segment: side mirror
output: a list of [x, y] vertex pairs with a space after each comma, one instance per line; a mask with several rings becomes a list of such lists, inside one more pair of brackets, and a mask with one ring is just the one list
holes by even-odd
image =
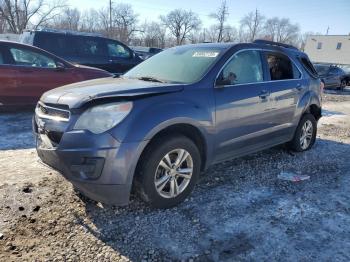
[[56, 71], [65, 71], [66, 67], [62, 62], [56, 62]]
[[225, 87], [225, 84], [223, 80], [217, 79], [215, 82], [215, 88], [220, 89]]

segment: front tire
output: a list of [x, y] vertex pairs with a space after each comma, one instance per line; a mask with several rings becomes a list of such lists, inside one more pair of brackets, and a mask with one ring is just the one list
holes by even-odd
[[297, 152], [302, 152], [311, 149], [314, 144], [316, 139], [317, 129], [317, 121], [316, 121], [314, 116], [313, 115], [308, 113], [309, 114], [304, 114], [301, 119], [296, 130], [293, 138], [288, 144], [289, 147], [293, 150]]
[[184, 136], [174, 136], [169, 138], [162, 137], [154, 141], [144, 152], [139, 165], [135, 179], [136, 188], [141, 198], [151, 206], [155, 208], [170, 208], [184, 201], [187, 196], [192, 192], [200, 173], [201, 159], [199, 151], [196, 145], [188, 138]]

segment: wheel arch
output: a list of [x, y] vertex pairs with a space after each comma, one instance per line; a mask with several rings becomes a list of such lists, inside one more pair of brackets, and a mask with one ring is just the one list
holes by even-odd
[[308, 113], [310, 113], [315, 117], [316, 121], [320, 119], [322, 115], [321, 102], [321, 98], [314, 92], [310, 92], [310, 91], [304, 94], [304, 95], [299, 101], [297, 108], [298, 113], [300, 117], [298, 118], [301, 118], [303, 114]]
[[200, 153], [201, 159], [201, 170], [204, 170], [206, 167], [208, 159], [208, 152], [210, 145], [208, 145], [206, 137], [203, 131], [197, 126], [193, 124], [184, 122], [176, 122], [160, 128], [158, 127], [156, 132], [154, 131], [150, 133], [147, 137], [149, 142], [147, 144], [143, 149], [141, 153], [135, 170], [135, 174], [137, 174], [140, 164], [143, 158], [155, 141], [171, 136], [182, 135], [188, 138], [195, 143]]

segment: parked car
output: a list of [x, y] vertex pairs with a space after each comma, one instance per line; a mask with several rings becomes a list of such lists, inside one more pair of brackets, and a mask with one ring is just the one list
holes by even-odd
[[124, 73], [136, 65], [143, 61], [140, 57], [135, 54], [129, 47], [118, 41], [106, 38], [98, 34], [84, 33], [80, 32], [45, 29], [37, 30], [24, 32], [21, 38], [21, 42], [35, 46], [36, 46], [50, 52], [72, 63], [85, 65], [102, 69], [116, 74], [120, 74]]
[[0, 41], [0, 107], [1, 111], [21, 106], [35, 106], [43, 93], [51, 89], [68, 84], [88, 80], [99, 78], [111, 77], [113, 75], [100, 69], [74, 65], [43, 50], [30, 46], [18, 43], [5, 41]]
[[[37, 152], [43, 162], [60, 171], [79, 190], [91, 198], [108, 204], [123, 205], [128, 203], [132, 184], [141, 197], [153, 207], [167, 208], [176, 205], [185, 199], [193, 189], [201, 171], [206, 169], [209, 165], [285, 143], [295, 151], [304, 151], [312, 148], [316, 138], [317, 122], [321, 115], [320, 80], [307, 55], [290, 46], [262, 40], [253, 43], [235, 44], [230, 43], [200, 44], [174, 47], [157, 54], [134, 68], [120, 78], [96, 80], [66, 86], [45, 93], [38, 104], [33, 128], [38, 141]], [[54, 120], [58, 114], [61, 121]]]
[[138, 56], [145, 60], [162, 51], [164, 50], [162, 49], [153, 47], [149, 47], [135, 46], [136, 47], [131, 47]]
[[315, 64], [315, 68], [319, 75], [326, 88], [335, 88], [339, 90], [343, 90], [346, 86], [349, 81], [350, 83], [350, 75], [346, 73], [343, 69], [336, 66], [331, 65]]
[[343, 70], [344, 70], [345, 74], [346, 72], [347, 80], [347, 85], [350, 86], [350, 65], [343, 65], [339, 67]]

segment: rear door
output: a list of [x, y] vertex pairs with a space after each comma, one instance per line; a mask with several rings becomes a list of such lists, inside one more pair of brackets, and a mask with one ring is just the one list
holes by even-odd
[[214, 90], [216, 105], [216, 143], [217, 147], [215, 161], [220, 161], [235, 156], [259, 149], [268, 141], [261, 141], [261, 136], [264, 135], [267, 125], [266, 115], [267, 103], [266, 93], [264, 89], [264, 77], [262, 60], [260, 51], [252, 50], [244, 50], [236, 53], [230, 58], [219, 74], [215, 86]]
[[7, 47], [3, 46], [0, 46], [0, 106], [13, 105], [17, 103], [18, 103], [18, 99], [16, 97], [17, 75], [17, 70], [12, 64], [12, 60], [11, 62]]
[[307, 90], [307, 81], [303, 80], [301, 71], [293, 60], [286, 55], [279, 52], [266, 51], [264, 54], [264, 62], [267, 69], [269, 83], [266, 89], [269, 95], [267, 103], [268, 107], [266, 112], [267, 122], [271, 131], [276, 136], [289, 136], [291, 131], [294, 120], [296, 107], [300, 96]]
[[50, 89], [74, 82], [75, 78], [70, 69], [57, 68], [56, 62], [54, 58], [49, 56], [45, 53], [39, 51], [28, 47], [15, 45], [17, 46], [9, 46], [8, 49], [13, 61], [13, 68], [15, 68], [17, 73], [16, 78], [16, 86], [13, 90], [12, 95], [19, 104], [28, 105], [36, 104], [42, 94]]

